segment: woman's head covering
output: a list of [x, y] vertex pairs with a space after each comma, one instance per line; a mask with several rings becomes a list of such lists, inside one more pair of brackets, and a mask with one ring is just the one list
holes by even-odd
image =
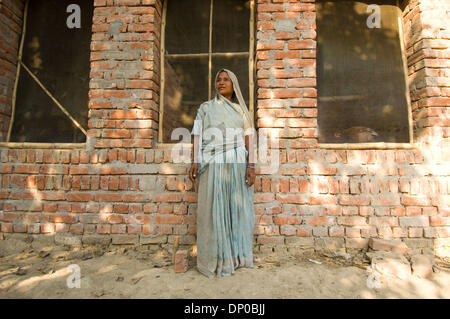
[[[244, 117], [244, 121], [248, 121], [248, 123], [252, 128], [254, 127], [252, 119], [249, 112], [242, 95], [238, 81], [238, 80], [235, 74], [231, 71], [227, 69], [222, 68], [217, 72], [214, 83], [216, 83], [218, 77], [221, 72], [226, 72], [229, 76], [232, 82], [233, 86], [234, 93], [236, 96], [238, 100], [238, 106], [239, 104], [241, 110]], [[221, 95], [216, 88], [216, 93], [218, 97], [221, 97], [226, 100], [226, 98]]]

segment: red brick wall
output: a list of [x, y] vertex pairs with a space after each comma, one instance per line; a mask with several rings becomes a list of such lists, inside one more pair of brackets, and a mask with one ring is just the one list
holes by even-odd
[[[427, 142], [427, 144], [439, 144], [447, 141], [450, 136], [449, 121], [450, 89], [450, 22], [449, 2], [443, 1], [423, 1], [413, 0], [403, 9], [403, 24], [406, 52], [408, 60], [408, 72], [410, 85], [412, 112], [414, 127], [415, 140]], [[448, 144], [440, 145], [445, 149]]]
[[[445, 238], [449, 236], [448, 179], [448, 128], [449, 124], [448, 109], [449, 66], [448, 31], [439, 30], [444, 21], [431, 16], [439, 12], [431, 5], [431, 1], [413, 1], [402, 10], [409, 70], [408, 80], [410, 85], [414, 124], [414, 139], [425, 143], [413, 150], [398, 149], [386, 150], [345, 150], [317, 149], [317, 96], [315, 75], [316, 59], [315, 8], [314, 1], [260, 1], [258, 5], [257, 45], [258, 71], [258, 123], [260, 128], [280, 131], [281, 164], [278, 174], [258, 177], [256, 183], [256, 197], [258, 220], [257, 241], [262, 244], [290, 244], [355, 248], [366, 248], [369, 237], [392, 238], [401, 238], [414, 248], [430, 245], [449, 245], [447, 241], [431, 240], [438, 238]], [[432, 21], [436, 30], [433, 34], [426, 33], [427, 26], [420, 21], [420, 12], [432, 11], [428, 22]], [[286, 33], [286, 28], [276, 29], [281, 26], [284, 18], [295, 22], [296, 27]], [[427, 153], [431, 146], [437, 153]]]
[[[404, 38], [413, 113], [415, 148], [374, 149], [340, 149], [322, 148], [318, 143], [317, 112], [315, 7], [314, 0], [293, 1], [257, 0], [257, 121], [260, 131], [280, 133], [280, 167], [273, 175], [259, 169], [255, 185], [255, 198], [257, 221], [255, 228], [255, 243], [266, 249], [307, 248], [358, 249], [367, 247], [369, 237], [400, 238], [414, 250], [429, 248], [442, 255], [449, 246], [450, 225], [449, 193], [450, 189], [449, 152], [449, 32], [429, 1], [411, 1], [403, 10]], [[159, 61], [161, 2], [147, 0], [96, 0], [93, 22], [88, 142], [85, 149], [59, 150], [0, 148], [2, 183], [0, 194], [0, 220], [2, 233], [56, 234], [56, 242], [78, 242], [89, 243], [103, 241], [117, 243], [171, 243], [175, 235], [181, 236], [181, 244], [195, 244], [197, 195], [186, 175], [189, 165], [172, 163], [170, 148], [163, 148], [156, 143], [158, 125]], [[430, 32], [429, 21], [435, 24]]]
[[2, 0], [0, 3], [0, 142], [6, 141], [11, 115], [12, 97], [17, 67], [17, 60], [20, 38], [22, 31], [24, 0]]

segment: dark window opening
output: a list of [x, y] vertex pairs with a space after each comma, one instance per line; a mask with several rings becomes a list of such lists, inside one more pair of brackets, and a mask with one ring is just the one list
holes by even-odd
[[161, 106], [162, 112], [162, 129], [160, 135], [160, 142], [171, 143], [180, 141], [171, 139], [171, 135], [174, 129], [182, 127], [191, 130], [193, 125], [197, 110], [200, 104], [214, 97], [215, 89], [214, 77], [220, 68], [226, 68], [234, 72], [238, 78], [241, 90], [251, 112], [249, 90], [253, 77], [249, 72], [250, 48], [250, 26], [251, 8], [250, 1], [236, 0], [186, 0], [180, 1], [166, 0], [164, 48], [164, 53], [162, 57], [164, 65], [163, 72], [164, 81], [162, 89], [163, 94]]
[[[399, 33], [399, 20], [401, 13], [394, 0], [348, 1], [331, 1], [319, 0], [316, 7], [317, 13], [317, 32], [318, 52], [317, 65], [319, 142], [326, 143], [392, 142], [397, 143], [410, 143], [410, 130], [408, 108], [408, 91]], [[369, 28], [367, 24], [368, 17], [375, 11], [366, 12], [370, 4], [379, 5], [381, 28]]]
[[[26, 27], [22, 60], [24, 64], [42, 84], [49, 94], [43, 89], [23, 66], [20, 71], [18, 81], [15, 111], [10, 141], [17, 142], [81, 143], [86, 141], [86, 135], [78, 128], [70, 117], [62, 111], [49, 95], [53, 96], [70, 115], [74, 119], [86, 130], [88, 119], [88, 101], [90, 62], [90, 50], [93, 10], [93, 1], [55, 0], [30, 0], [28, 6], [28, 13], [26, 17]], [[81, 28], [68, 28], [67, 19], [74, 11], [67, 13], [67, 7], [72, 4], [77, 4], [80, 8]]]

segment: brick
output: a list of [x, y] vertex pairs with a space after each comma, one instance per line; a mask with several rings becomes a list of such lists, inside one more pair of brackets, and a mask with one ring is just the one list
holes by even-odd
[[130, 234], [140, 234], [141, 232], [141, 230], [142, 226], [140, 225], [127, 225], [127, 233]]
[[349, 216], [347, 217], [337, 217], [337, 221], [339, 225], [350, 226], [363, 226], [367, 225], [366, 223], [366, 219], [365, 217], [355, 216]]
[[432, 216], [430, 218], [430, 225], [433, 226], [450, 226], [450, 217]]
[[403, 242], [399, 240], [386, 240], [374, 238], [370, 238], [369, 243], [369, 247], [373, 249], [373, 250], [382, 251], [388, 251], [400, 253], [406, 255], [408, 252], [408, 246]]
[[337, 197], [332, 195], [312, 195], [311, 197], [310, 195], [310, 200], [309, 204], [312, 205], [333, 205], [337, 204]]
[[398, 218], [396, 217], [369, 217], [369, 223], [370, 225], [379, 226], [398, 226]]
[[414, 227], [409, 227], [408, 232], [408, 237], [412, 238], [416, 237], [423, 237], [424, 230], [422, 229], [424, 228]]
[[83, 234], [84, 226], [83, 224], [72, 224], [70, 225], [69, 226], [69, 233], [80, 235]]
[[320, 251], [340, 251], [345, 250], [345, 242], [344, 238], [316, 238], [314, 244], [315, 249], [319, 250]]
[[388, 226], [378, 226], [377, 229], [378, 233], [378, 237], [381, 239], [387, 239], [389, 240], [393, 238], [393, 232], [392, 227]]
[[186, 250], [178, 250], [175, 254], [175, 266], [174, 264], [175, 272], [178, 273], [183, 273], [187, 271], [188, 269], [188, 251]]
[[394, 238], [398, 238], [403, 237], [403, 238], [408, 236], [408, 229], [403, 227], [393, 227], [392, 230], [392, 235]]
[[394, 194], [382, 194], [384, 195], [379, 195], [374, 198], [373, 206], [398, 206], [400, 203], [400, 197]]
[[361, 227], [361, 237], [366, 238], [377, 237], [378, 235], [377, 228], [373, 226], [368, 226], [364, 227]]
[[274, 236], [258, 236], [257, 241], [257, 243], [264, 245], [280, 245], [284, 244], [284, 237]]
[[286, 245], [291, 246], [298, 246], [306, 248], [310, 248], [314, 247], [314, 238], [310, 237], [287, 237], [286, 240]]
[[364, 207], [359, 207], [359, 215], [364, 216], [369, 216], [374, 215], [374, 209], [371, 207], [369, 207], [365, 206], [367, 207], [362, 206]]
[[[70, 225], [62, 224], [55, 224], [55, 232], [60, 233], [70, 233]], [[72, 232], [71, 234], [73, 234]]]
[[328, 228], [325, 226], [313, 226], [312, 230], [313, 232], [313, 236], [318, 237], [324, 237], [328, 236]]
[[139, 235], [129, 234], [113, 234], [112, 237], [112, 244], [116, 245], [127, 244], [137, 244], [139, 241]]
[[50, 221], [54, 223], [66, 223], [68, 224], [75, 223], [78, 221], [78, 217], [76, 215], [68, 214], [52, 214], [50, 217]]
[[312, 227], [310, 226], [300, 226], [297, 230], [297, 236], [302, 237], [308, 237], [312, 236]]
[[87, 202], [92, 200], [92, 194], [90, 193], [81, 193], [71, 192], [66, 195], [66, 199], [67, 201], [82, 202]]
[[411, 196], [403, 195], [401, 199], [401, 204], [407, 206], [430, 206], [430, 198], [422, 196]]
[[181, 202], [182, 198], [182, 194], [176, 193], [172, 193], [168, 194], [163, 194], [157, 195], [154, 197], [154, 201], [157, 202]]
[[13, 224], [13, 231], [16, 233], [26, 233], [27, 231], [27, 225], [23, 224]]
[[111, 234], [126, 234], [127, 232], [127, 225], [123, 224], [114, 224], [112, 225], [111, 226]]
[[297, 232], [297, 230], [294, 226], [290, 225], [281, 225], [280, 228], [280, 233], [281, 235], [290, 236], [295, 236]]
[[55, 244], [59, 245], [76, 246], [80, 246], [82, 241], [81, 242], [81, 237], [76, 235], [70, 234], [61, 233], [57, 233], [54, 238], [55, 242]]
[[333, 217], [309, 217], [309, 216], [303, 218], [306, 225], [316, 226], [323, 225], [331, 225], [335, 224], [335, 218]]
[[336, 226], [334, 227], [330, 227], [329, 232], [330, 237], [344, 237], [345, 233], [345, 229], [344, 227], [340, 227]]
[[339, 204], [343, 205], [360, 206], [365, 206], [370, 205], [370, 201], [371, 201], [369, 196], [359, 195], [340, 195], [339, 200]]
[[422, 208], [418, 207], [414, 207], [410, 206], [406, 208], [406, 216], [418, 216], [422, 215]]
[[154, 223], [157, 224], [181, 224], [182, 222], [182, 216], [176, 215], [161, 215], [159, 216], [155, 216], [154, 219]]
[[368, 247], [368, 243], [369, 239], [363, 238], [345, 238], [345, 244], [346, 248], [359, 249], [365, 249]]
[[[307, 195], [299, 194], [277, 194], [276, 196], [276, 200], [281, 203], [286, 204], [306, 204], [308, 201]], [[272, 196], [274, 195], [272, 194], [266, 194], [268, 195], [267, 199], [272, 199], [265, 202], [270, 202], [274, 200]], [[258, 203], [262, 201], [256, 201], [256, 199], [255, 198], [255, 203]]]
[[2, 223], [1, 226], [0, 231], [6, 233], [13, 232], [13, 224], [9, 223]]
[[97, 233], [102, 234], [107, 234], [111, 233], [111, 225], [98, 224], [96, 229], [97, 231]]
[[147, 235], [140, 235], [140, 244], [146, 245], [147, 244], [166, 244], [168, 239], [166, 235], [161, 236]]
[[408, 226], [415, 227], [428, 227], [429, 225], [429, 217], [427, 216], [413, 216], [409, 217], [399, 217], [400, 225], [400, 226], [405, 227], [410, 227]]
[[371, 269], [375, 270], [384, 275], [393, 276], [402, 279], [408, 279], [411, 275], [411, 270], [410, 265], [407, 259], [403, 255], [399, 254], [389, 253], [391, 254], [378, 254], [374, 255], [371, 259]]
[[411, 258], [411, 264], [412, 274], [415, 276], [422, 278], [427, 278], [433, 274], [433, 256], [428, 255], [416, 254], [418, 255], [413, 255]]
[[302, 220], [302, 217], [296, 216], [275, 216], [273, 219], [274, 224], [279, 225], [291, 225], [300, 224]]
[[347, 238], [360, 238], [361, 236], [361, 230], [358, 228], [346, 227], [345, 230], [345, 234]]

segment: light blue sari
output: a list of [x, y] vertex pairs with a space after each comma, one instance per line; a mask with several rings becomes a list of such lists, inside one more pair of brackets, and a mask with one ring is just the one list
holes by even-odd
[[[245, 148], [244, 135], [245, 119], [238, 105], [230, 102], [220, 94], [216, 94], [215, 98], [202, 104], [199, 108], [192, 133], [200, 136], [199, 163], [199, 187], [197, 217], [197, 268], [200, 272], [209, 277], [218, 276], [228, 276], [233, 274], [238, 267], [253, 267], [253, 234], [255, 219], [253, 198], [254, 192], [253, 186], [248, 188], [245, 181], [247, 152]], [[229, 129], [233, 129], [240, 134], [230, 138]], [[207, 138], [211, 131], [215, 133], [212, 139]], [[222, 132], [222, 137], [217, 136]]]

